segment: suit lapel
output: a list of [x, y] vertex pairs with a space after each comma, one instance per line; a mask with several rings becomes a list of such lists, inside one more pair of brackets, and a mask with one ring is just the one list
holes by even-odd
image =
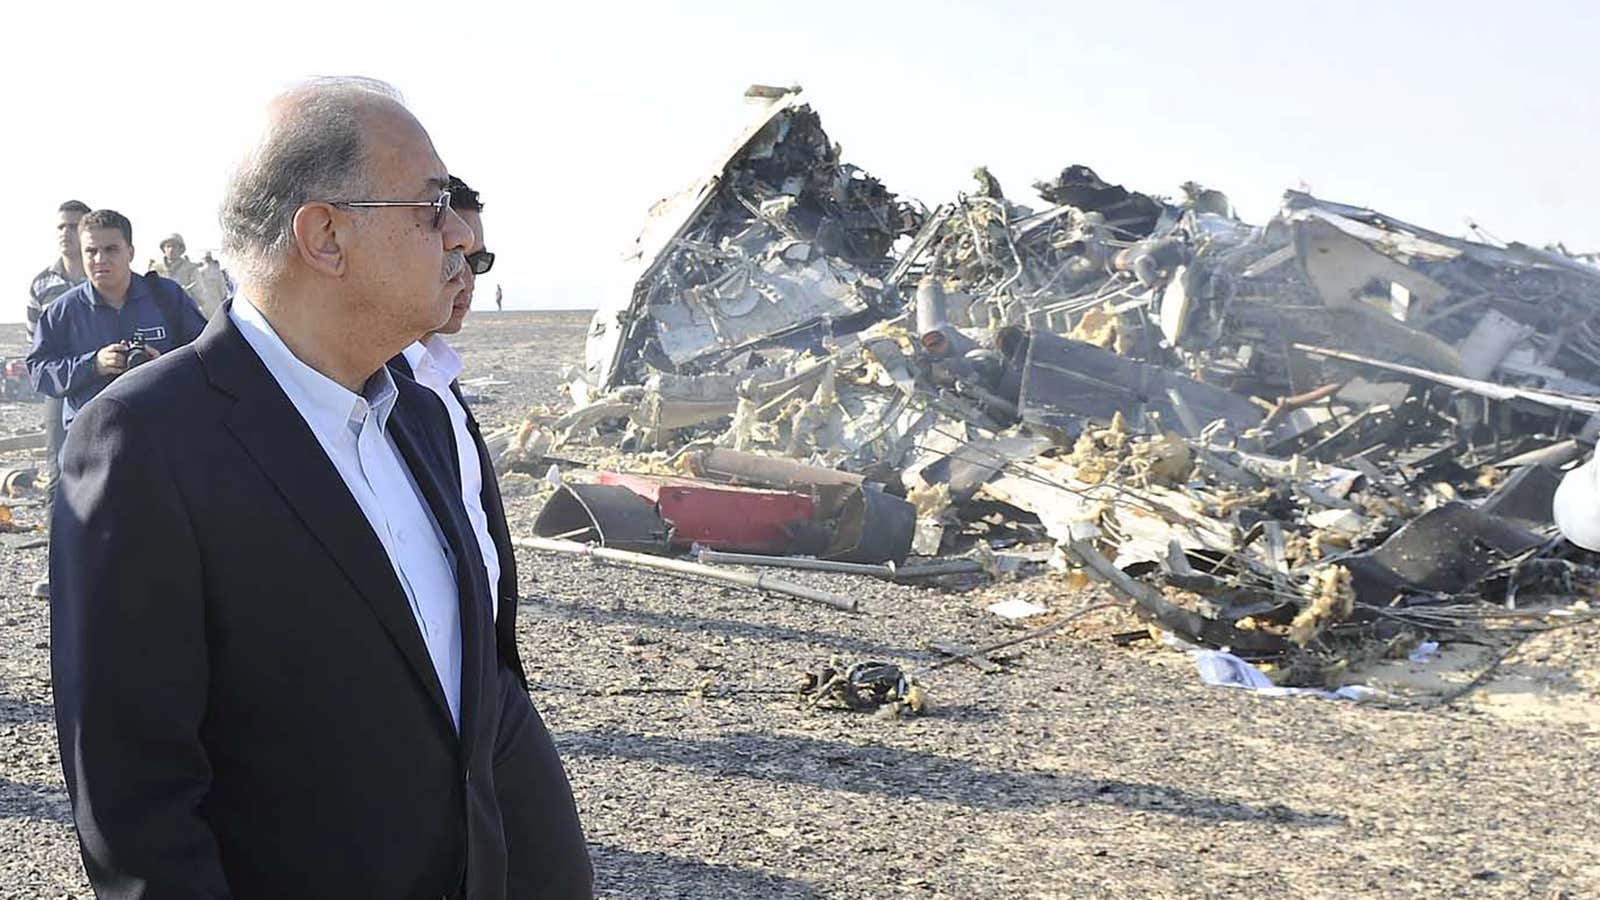
[[[505, 521], [503, 505], [499, 490], [494, 466], [479, 426], [469, 404], [465, 400], [456, 382], [452, 382], [450, 388], [465, 413], [467, 429], [474, 443], [476, 453], [479, 458], [483, 489], [482, 498], [495, 543], [499, 546], [502, 538], [497, 532], [504, 530]], [[509, 537], [507, 533], [505, 545], [509, 546]]]
[[361, 595], [442, 715], [442, 723], [454, 734], [447, 703], [408, 600], [383, 547], [347, 486], [309, 427], [227, 315], [231, 302], [209, 324], [195, 347], [215, 384], [237, 399], [228, 419], [229, 429]]
[[[457, 383], [452, 381], [449, 387], [464, 412], [467, 429], [479, 461], [482, 484], [480, 499], [487, 518], [489, 533], [500, 563], [499, 606], [492, 620], [496, 656], [507, 664], [526, 688], [527, 680], [516, 645], [515, 621], [518, 590], [515, 555], [493, 465], [478, 424]], [[457, 435], [446, 410], [443, 423], [446, 445], [439, 448], [449, 459], [443, 471], [453, 474], [446, 482], [458, 496], [461, 476], [457, 452]], [[433, 398], [433, 390], [416, 384], [414, 371], [403, 353], [394, 356], [387, 364], [398, 381], [415, 386], [418, 394]], [[475, 551], [479, 550], [477, 539], [468, 520], [462, 515], [462, 534]], [[485, 591], [489, 587], [484, 573]]]
[[502, 556], [510, 552], [510, 538], [495, 468], [479, 426], [469, 404], [465, 400], [456, 382], [452, 382], [450, 387], [465, 413], [467, 428], [475, 446], [476, 453], [479, 459], [482, 482], [482, 500], [488, 520], [492, 538]]
[[494, 465], [470, 405], [466, 403], [457, 383], [452, 381], [450, 388], [464, 411], [468, 430], [479, 458], [482, 483], [481, 498], [491, 540], [495, 546], [500, 566], [499, 607], [494, 622], [499, 656], [513, 672], [526, 690], [527, 678], [516, 643], [516, 620], [519, 589], [515, 551], [510, 538], [509, 527]]
[[387, 364], [392, 370], [396, 371], [408, 379], [415, 380], [414, 371], [410, 365], [403, 352], [391, 358]]
[[427, 391], [408, 382], [401, 390], [401, 397], [389, 419], [388, 429], [451, 548], [460, 610], [462, 642], [462, 718], [460, 734], [469, 753], [476, 739], [474, 724], [478, 721], [483, 694], [482, 661], [486, 652], [483, 631], [489, 591], [483, 561], [460, 500], [459, 480], [452, 480], [442, 454], [444, 448], [419, 433], [411, 418], [413, 405], [425, 401], [438, 402], [430, 395], [424, 398], [414, 393]]

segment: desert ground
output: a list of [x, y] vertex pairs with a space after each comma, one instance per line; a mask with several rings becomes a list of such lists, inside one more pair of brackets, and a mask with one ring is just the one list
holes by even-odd
[[[1600, 627], [1589, 625], [1540, 634], [1519, 645], [1482, 688], [1447, 706], [1373, 705], [1305, 698], [1277, 699], [1201, 685], [1187, 656], [1149, 640], [1123, 645], [1110, 638], [1139, 626], [1116, 610], [1088, 614], [1054, 636], [1007, 650], [998, 673], [946, 665], [920, 679], [933, 704], [925, 716], [900, 718], [805, 707], [791, 691], [799, 676], [828, 662], [878, 660], [917, 669], [941, 659], [928, 641], [984, 646], [1108, 598], [1051, 573], [1005, 582], [915, 588], [858, 577], [799, 572], [783, 576], [861, 599], [859, 615], [760, 594], [551, 555], [523, 552], [520, 642], [538, 705], [562, 751], [587, 831], [601, 896], [622, 898], [1145, 897], [1600, 897], [1600, 762]], [[6, 499], [22, 532], [0, 535], [0, 897], [89, 897], [57, 755], [50, 682], [48, 605], [28, 595], [47, 564], [37, 495]], [[517, 423], [531, 406], [563, 404], [560, 368], [582, 361], [585, 313], [477, 313], [458, 340], [471, 377], [507, 382], [475, 391], [486, 428]], [[1396, 663], [1375, 678], [1463, 684], [1496, 648], [1454, 646], [1435, 664]], [[526, 532], [546, 493], [538, 476], [513, 472], [503, 480], [514, 531]], [[1050, 606], [1049, 616], [1011, 623], [984, 608], [1014, 595]], [[39, 405], [0, 405], [0, 437], [36, 428]], [[0, 357], [23, 353], [21, 325], [0, 329]], [[0, 469], [38, 463], [36, 452], [0, 453]]]

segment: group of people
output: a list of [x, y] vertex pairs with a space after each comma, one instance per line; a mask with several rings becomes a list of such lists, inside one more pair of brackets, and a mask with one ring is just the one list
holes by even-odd
[[[59, 206], [57, 223], [59, 258], [32, 280], [28, 318], [31, 344], [27, 364], [33, 387], [46, 397], [45, 424], [49, 435], [46, 484], [52, 496], [59, 474], [61, 444], [71, 423], [85, 405], [130, 368], [196, 339], [207, 323], [195, 300], [174, 281], [156, 274], [136, 275], [130, 267], [134, 252], [131, 222], [111, 209], [93, 210], [77, 199]], [[49, 580], [34, 584], [35, 596], [48, 597]]]
[[491, 270], [479, 194], [446, 168], [426, 131], [387, 85], [366, 79], [316, 79], [275, 98], [256, 147], [233, 174], [220, 211], [225, 253], [240, 273], [237, 289], [207, 318], [185, 285], [181, 238], [156, 273], [134, 274], [133, 225], [117, 212], [69, 202], [59, 209], [60, 259], [35, 280], [31, 377], [60, 407], [65, 436], [51, 514], [51, 653], [59, 748], [87, 874], [101, 898], [494, 898], [591, 897], [593, 876], [572, 792], [548, 731], [530, 701], [516, 639], [518, 573], [492, 461], [456, 382], [463, 362], [447, 342], [469, 312], [476, 277]]
[[[161, 241], [162, 259], [150, 261], [142, 278], [132, 272], [132, 224], [115, 210], [93, 210], [81, 200], [69, 200], [58, 206], [56, 222], [58, 257], [30, 281], [25, 322], [30, 343], [29, 372], [34, 387], [44, 399], [44, 425], [47, 435], [46, 488], [53, 488], [59, 473], [59, 457], [67, 424], [82, 405], [128, 368], [198, 336], [199, 329], [234, 292], [234, 282], [208, 250], [199, 265], [187, 259], [183, 236], [174, 233]], [[155, 304], [136, 303], [125, 312], [130, 290], [135, 298], [155, 297]], [[34, 596], [48, 597], [48, 579], [35, 583]], [[47, 321], [46, 312], [60, 299], [62, 312]], [[103, 276], [89, 288], [91, 270]], [[188, 308], [197, 308], [203, 318], [197, 323]], [[85, 251], [94, 253], [94, 263], [85, 262]]]
[[162, 240], [159, 246], [163, 256], [158, 260], [151, 260], [147, 266], [147, 271], [174, 281], [197, 302], [208, 319], [234, 291], [233, 280], [210, 251], [205, 251], [199, 264], [188, 259], [186, 244], [181, 234], [173, 233]]

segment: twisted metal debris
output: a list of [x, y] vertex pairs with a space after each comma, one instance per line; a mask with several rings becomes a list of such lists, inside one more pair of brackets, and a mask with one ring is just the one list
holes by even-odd
[[[607, 448], [685, 478], [708, 451], [734, 462], [704, 478], [823, 495], [840, 477], [915, 507], [916, 526], [896, 555], [988, 554], [1020, 545], [1055, 545], [1055, 565], [1093, 572], [1154, 623], [1192, 642], [1283, 662], [1288, 681], [1329, 681], [1351, 658], [1479, 629], [1547, 626], [1549, 601], [1596, 585], [1594, 559], [1556, 538], [1548, 510], [1559, 467], [1582, 457], [1600, 429], [1590, 397], [1600, 394], [1600, 269], [1562, 250], [1452, 238], [1373, 211], [1288, 190], [1279, 213], [1262, 226], [1241, 221], [1223, 193], [1190, 181], [1174, 199], [1117, 186], [1077, 163], [1035, 186], [1039, 201], [1008, 197], [996, 176], [980, 166], [974, 190], [928, 210], [845, 162], [798, 90], [755, 88], [758, 111], [729, 151], [686, 192], [656, 205], [628, 263], [629, 290], [608, 298], [594, 318], [585, 373], [573, 379], [574, 411], [531, 418], [508, 455], [539, 467], [563, 447]], [[827, 528], [847, 528], [836, 504]]]

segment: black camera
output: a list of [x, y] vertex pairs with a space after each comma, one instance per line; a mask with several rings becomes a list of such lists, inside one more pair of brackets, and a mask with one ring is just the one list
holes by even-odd
[[130, 369], [153, 359], [155, 355], [144, 341], [139, 339], [132, 339], [127, 342], [127, 348], [125, 356], [127, 369]]

